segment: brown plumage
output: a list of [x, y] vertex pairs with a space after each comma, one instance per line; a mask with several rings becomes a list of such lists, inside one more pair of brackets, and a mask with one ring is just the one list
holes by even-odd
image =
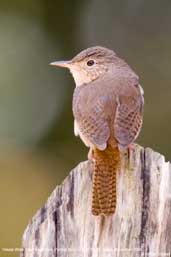
[[75, 134], [80, 136], [85, 145], [89, 147], [92, 153], [91, 158], [94, 164], [93, 178], [92, 211], [93, 215], [108, 215], [115, 212], [116, 204], [116, 183], [117, 173], [120, 163], [120, 150], [122, 147], [127, 148], [130, 144], [134, 142], [140, 131], [142, 124], [144, 99], [143, 98], [143, 90], [139, 84], [138, 77], [133, 70], [129, 67], [127, 63], [121, 59], [111, 50], [101, 47], [92, 47], [83, 51], [77, 55], [70, 61], [59, 63], [52, 63], [56, 65], [69, 68], [74, 78], [76, 85], [73, 98], [73, 112], [75, 120], [74, 125]]

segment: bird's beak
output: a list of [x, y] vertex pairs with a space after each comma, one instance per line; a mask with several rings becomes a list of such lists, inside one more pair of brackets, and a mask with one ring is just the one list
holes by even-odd
[[65, 61], [59, 61], [51, 62], [50, 65], [55, 66], [66, 68], [69, 68], [71, 64], [71, 61], [69, 60]]

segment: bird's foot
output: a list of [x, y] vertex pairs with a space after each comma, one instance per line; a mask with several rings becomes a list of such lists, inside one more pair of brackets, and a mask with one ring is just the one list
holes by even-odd
[[90, 148], [88, 154], [88, 160], [93, 161], [94, 159], [94, 152], [92, 148]]
[[132, 143], [128, 146], [127, 151], [127, 169], [131, 171], [132, 170], [134, 169], [134, 165], [133, 160], [131, 157], [132, 156], [132, 152], [136, 151], [135, 150], [135, 145], [136, 144]]

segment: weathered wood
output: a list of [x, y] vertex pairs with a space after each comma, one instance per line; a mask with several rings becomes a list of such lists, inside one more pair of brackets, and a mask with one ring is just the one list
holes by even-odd
[[25, 232], [23, 238], [23, 249], [22, 257], [107, 257], [116, 257], [163, 256], [170, 256], [171, 248], [171, 166], [169, 162], [166, 162], [163, 156], [148, 148], [144, 149], [136, 144], [135, 150], [131, 152], [130, 161], [125, 157], [122, 158], [122, 165], [120, 173], [118, 177], [117, 189], [118, 195], [117, 207], [115, 215], [108, 217], [96, 217], [91, 215], [91, 197], [92, 175], [91, 164], [87, 161], [80, 164], [72, 171], [62, 184], [56, 188], [44, 206], [37, 213], [32, 219]]

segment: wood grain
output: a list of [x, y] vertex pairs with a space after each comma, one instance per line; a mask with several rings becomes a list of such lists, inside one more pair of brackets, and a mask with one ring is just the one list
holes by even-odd
[[118, 197], [116, 211], [114, 215], [107, 217], [102, 216], [98, 217], [91, 215], [92, 177], [91, 163], [87, 161], [80, 164], [73, 170], [61, 185], [56, 187], [46, 203], [37, 213], [32, 219], [24, 232], [22, 245], [23, 251], [20, 257], [116, 257], [127, 257], [170, 256], [171, 248], [171, 167], [169, 162], [166, 162], [163, 156], [148, 148], [145, 149], [137, 145], [128, 158], [122, 155], [122, 164], [121, 170], [118, 176], [117, 193]]

